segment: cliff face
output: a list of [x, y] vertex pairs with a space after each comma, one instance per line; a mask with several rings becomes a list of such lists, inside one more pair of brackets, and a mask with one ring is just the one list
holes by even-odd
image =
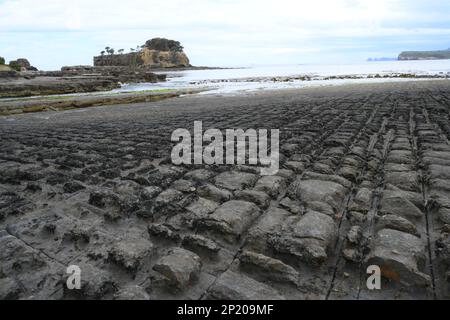
[[163, 68], [187, 67], [191, 66], [188, 57], [183, 51], [183, 48], [178, 41], [156, 38], [146, 42], [141, 51], [125, 54], [119, 54], [99, 56], [94, 57], [94, 66], [112, 66], [135, 67]]
[[435, 60], [450, 59], [450, 49], [446, 49], [448, 50], [426, 51], [406, 51], [401, 53], [398, 58], [400, 60]]

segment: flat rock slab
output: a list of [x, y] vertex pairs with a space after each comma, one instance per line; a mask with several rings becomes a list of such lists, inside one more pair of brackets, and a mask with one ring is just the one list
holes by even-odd
[[153, 269], [158, 272], [166, 278], [169, 285], [174, 287], [179, 290], [183, 290], [197, 280], [202, 264], [200, 258], [193, 252], [180, 248], [172, 249], [154, 265]]
[[225, 203], [218, 208], [214, 213], [207, 217], [200, 220], [199, 223], [202, 227], [207, 229], [210, 228], [217, 232], [230, 236], [235, 239], [239, 238], [243, 232], [247, 230], [255, 219], [260, 215], [260, 209], [254, 204], [250, 202], [233, 200]]
[[376, 265], [380, 266], [383, 277], [411, 285], [428, 286], [432, 283], [430, 277], [420, 271], [424, 268], [426, 258], [425, 249], [425, 241], [415, 236], [401, 231], [388, 229], [384, 229], [379, 231], [373, 244], [372, 250], [367, 259], [368, 265]]
[[215, 177], [215, 185], [218, 187], [227, 189], [233, 191], [242, 190], [248, 187], [252, 187], [258, 178], [258, 176], [254, 174], [242, 172], [236, 172], [232, 171], [230, 172], [226, 172], [222, 173]]
[[219, 300], [284, 300], [284, 297], [274, 289], [269, 286], [244, 275], [230, 271], [227, 271], [220, 276], [209, 290], [208, 293], [208, 299]]
[[313, 180], [296, 180], [291, 187], [293, 195], [298, 199], [306, 203], [315, 201], [327, 203], [335, 209], [339, 208], [346, 195], [346, 188], [340, 184], [333, 182], [329, 181]]

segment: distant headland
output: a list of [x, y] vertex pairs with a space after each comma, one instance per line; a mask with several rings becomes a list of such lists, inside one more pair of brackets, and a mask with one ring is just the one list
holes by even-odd
[[398, 60], [437, 60], [450, 59], [450, 48], [445, 50], [425, 51], [406, 51], [399, 54]]

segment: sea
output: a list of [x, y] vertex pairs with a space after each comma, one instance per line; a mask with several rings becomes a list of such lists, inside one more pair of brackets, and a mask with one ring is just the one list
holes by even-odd
[[[419, 81], [428, 80], [421, 77], [432, 76], [450, 77], [450, 60], [420, 60], [416, 61], [370, 61], [359, 63], [337, 64], [308, 64], [286, 65], [260, 65], [234, 68], [176, 71], [161, 72], [167, 75], [167, 81], [160, 83], [126, 83], [119, 89], [114, 90], [114, 92], [126, 92], [150, 90], [200, 88], [205, 90], [202, 94], [230, 95], [266, 90], [309, 87], [318, 86], [332, 86], [356, 83], [370, 83], [415, 80]], [[396, 77], [400, 74], [413, 74], [420, 77], [413, 79]], [[294, 79], [305, 76], [311, 80]]]

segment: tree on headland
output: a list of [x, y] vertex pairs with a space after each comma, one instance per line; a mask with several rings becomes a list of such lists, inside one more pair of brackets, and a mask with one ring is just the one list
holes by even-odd
[[18, 61], [10, 61], [9, 66], [11, 68], [16, 71], [20, 72], [22, 68], [22, 67]]
[[161, 51], [165, 51], [182, 52], [184, 49], [180, 42], [163, 38], [156, 38], [149, 40], [145, 43], [145, 47], [146, 47], [153, 50]]
[[122, 55], [124, 53], [125, 49], [120, 49], [119, 48], [118, 53]]
[[5, 59], [2, 57], [0, 57], [0, 65], [4, 65], [5, 63]]

